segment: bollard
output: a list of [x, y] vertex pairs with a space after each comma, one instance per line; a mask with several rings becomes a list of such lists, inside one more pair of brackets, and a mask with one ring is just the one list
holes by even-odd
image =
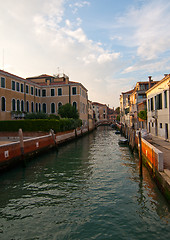
[[54, 132], [51, 128], [50, 131], [50, 133], [52, 136], [54, 143], [55, 147], [57, 147], [57, 145]]
[[19, 135], [20, 143], [21, 155], [21, 159], [23, 162], [25, 167], [26, 163], [26, 162], [24, 158], [24, 147], [23, 134], [22, 129], [19, 129]]
[[142, 148], [141, 135], [141, 131], [139, 131], [139, 136], [138, 134], [139, 139], [138, 140], [139, 154], [139, 174], [141, 178], [142, 176]]

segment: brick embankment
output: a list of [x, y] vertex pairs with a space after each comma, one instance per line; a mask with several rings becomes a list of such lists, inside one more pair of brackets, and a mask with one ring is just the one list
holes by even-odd
[[163, 152], [164, 165], [164, 169], [166, 169], [170, 170], [170, 142], [164, 140], [158, 137], [152, 136], [152, 139], [151, 144], [157, 148], [162, 152]]
[[0, 140], [0, 153], [0, 172], [2, 169], [2, 171], [20, 163], [24, 163], [25, 165], [25, 160], [45, 151], [52, 148], [56, 148], [61, 144], [72, 140], [82, 136], [90, 131], [94, 130], [93, 129], [89, 129], [84, 127], [84, 128], [79, 129], [79, 128], [65, 132], [54, 134], [53, 131], [49, 133], [47, 133], [42, 136], [38, 136], [34, 137], [32, 136], [28, 137], [28, 136], [24, 137], [22, 134], [22, 138], [19, 138], [17, 133], [11, 136], [9, 136], [1, 135]]

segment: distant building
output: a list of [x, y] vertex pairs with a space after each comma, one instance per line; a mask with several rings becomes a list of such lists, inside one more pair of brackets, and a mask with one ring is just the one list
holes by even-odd
[[92, 117], [94, 116], [93, 111], [92, 101], [88, 100], [88, 125], [90, 130], [94, 128], [95, 123], [95, 119]]
[[170, 74], [165, 74], [164, 78], [146, 92], [147, 98], [147, 123], [148, 131], [154, 135], [158, 136], [166, 140], [170, 140]]
[[121, 93], [120, 98], [120, 121], [123, 125], [130, 126], [130, 96], [133, 91], [134, 90], [129, 90], [131, 91], [123, 92]]
[[97, 102], [92, 102], [93, 110], [93, 117], [96, 121], [107, 120], [108, 118], [108, 108], [106, 104], [102, 104]]
[[108, 109], [108, 120], [113, 123], [115, 121], [116, 121], [119, 114], [114, 110], [114, 107], [113, 109], [109, 108]]
[[159, 82], [157, 81], [153, 81], [151, 78], [151, 76], [149, 76], [149, 81], [143, 82], [137, 82], [135, 87], [130, 95], [130, 106], [129, 110], [130, 116], [130, 127], [135, 128], [133, 129], [138, 129], [142, 127], [142, 124], [143, 124], [143, 127], [146, 128], [146, 121], [144, 125], [139, 119], [138, 115], [141, 110], [141, 104], [143, 105], [142, 109], [145, 108], [146, 104], [146, 91]]
[[25, 79], [4, 71], [0, 69], [0, 78], [1, 82], [0, 89], [0, 107], [1, 105], [0, 114], [0, 120], [6, 120], [16, 118], [22, 118], [24, 113], [29, 112], [38, 112], [42, 111], [48, 114], [58, 114], [58, 110], [60, 106], [69, 103], [77, 109], [79, 113], [80, 119], [82, 119], [84, 125], [88, 125], [88, 99], [87, 90], [81, 83], [70, 81], [68, 77], [64, 74], [61, 76], [52, 76], [44, 74], [39, 76], [34, 77], [30, 77]]

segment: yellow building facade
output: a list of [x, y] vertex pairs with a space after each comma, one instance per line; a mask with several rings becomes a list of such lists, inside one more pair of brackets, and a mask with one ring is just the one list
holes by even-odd
[[82, 119], [83, 125], [88, 125], [88, 97], [87, 90], [81, 83], [70, 81], [69, 80], [68, 76], [64, 75], [60, 76], [52, 76], [44, 74], [39, 76], [27, 78], [25, 79], [4, 71], [0, 70], [0, 109], [0, 120], [8, 120], [16, 118], [23, 118], [25, 112], [44, 112], [48, 114], [58, 114], [58, 110], [60, 106], [69, 103], [75, 107], [78, 110], [80, 119]]

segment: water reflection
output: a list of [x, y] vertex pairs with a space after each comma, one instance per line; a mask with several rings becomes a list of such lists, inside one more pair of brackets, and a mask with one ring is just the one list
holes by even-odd
[[139, 177], [138, 164], [138, 159], [132, 155], [127, 147], [122, 148], [118, 144], [118, 140], [119, 136], [115, 135], [113, 130], [107, 127], [103, 127], [81, 139], [61, 147], [58, 152], [54, 151], [39, 157], [28, 163], [26, 168], [15, 169], [7, 173], [0, 176], [0, 192], [1, 196], [0, 201], [0, 239], [115, 239], [160, 239], [170, 236], [169, 227], [169, 210], [166, 202], [151, 179], [146, 169], [144, 168], [143, 180]]

